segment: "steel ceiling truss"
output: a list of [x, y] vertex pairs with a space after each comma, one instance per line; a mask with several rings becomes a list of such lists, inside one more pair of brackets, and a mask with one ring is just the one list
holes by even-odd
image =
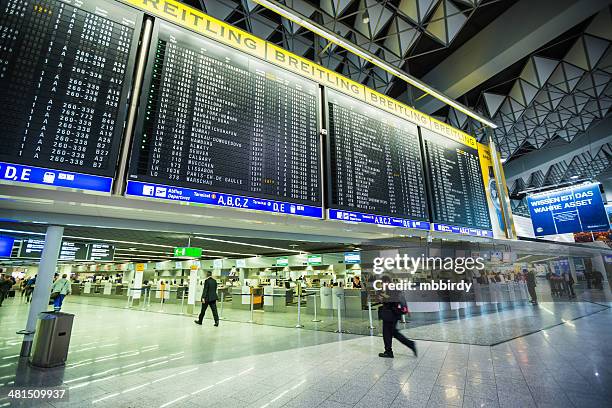
[[[500, 0], [283, 0], [283, 4], [321, 24], [399, 68], [406, 69], [408, 61], [421, 55], [445, 49], [450, 46], [478, 8]], [[182, 0], [187, 4], [200, 9], [214, 17], [235, 25], [304, 57], [314, 60], [331, 69], [384, 93], [388, 92], [396, 80], [393, 76], [326, 41], [315, 36], [294, 23], [277, 15], [249, 0]], [[423, 47], [416, 46], [425, 43]]]
[[[494, 131], [493, 136], [503, 158], [510, 159], [530, 151], [539, 149], [553, 141], [571, 142], [600, 120], [610, 115], [612, 111], [612, 21], [610, 8], [606, 8], [596, 15], [586, 27], [567, 47], [562, 58], [557, 59], [543, 56], [544, 52], [540, 50], [527, 59], [518, 77], [500, 84], [495, 84], [482, 92], [475, 110], [490, 116], [498, 126]], [[475, 134], [482, 140], [485, 135], [479, 124], [450, 108], [445, 121]], [[545, 177], [553, 179], [565, 176], [553, 173]], [[503, 93], [495, 92], [499, 87], [510, 90]]]

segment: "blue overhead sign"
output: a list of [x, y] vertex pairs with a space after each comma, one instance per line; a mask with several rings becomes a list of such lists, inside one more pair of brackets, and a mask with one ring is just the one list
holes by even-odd
[[14, 238], [5, 236], [0, 236], [0, 257], [10, 257], [11, 255], [14, 243]]
[[444, 232], [465, 235], [473, 236], [478, 237], [484, 237], [493, 238], [493, 231], [474, 228], [470, 227], [466, 227], [436, 223], [432, 223], [433, 231], [440, 232]]
[[528, 196], [527, 201], [535, 235], [541, 236], [568, 233], [581, 232], [608, 231], [610, 226], [598, 184], [590, 183], [567, 188]]
[[344, 263], [347, 264], [360, 264], [361, 262], [361, 256], [360, 252], [345, 252], [344, 255]]
[[4, 181], [22, 184], [31, 184], [74, 189], [97, 192], [110, 193], [112, 186], [112, 178], [50, 169], [6, 163], [0, 161], [0, 181]]
[[418, 221], [394, 217], [369, 214], [351, 211], [329, 209], [329, 218], [333, 220], [339, 220], [347, 222], [362, 223], [373, 224], [381, 226], [394, 227], [411, 228], [425, 230], [430, 230], [430, 223], [425, 221]]
[[216, 206], [268, 212], [286, 214], [317, 218], [322, 218], [323, 212], [322, 208], [313, 206], [256, 198], [199, 190], [133, 181], [128, 181], [125, 194], [129, 196], [134, 196], [147, 198]]

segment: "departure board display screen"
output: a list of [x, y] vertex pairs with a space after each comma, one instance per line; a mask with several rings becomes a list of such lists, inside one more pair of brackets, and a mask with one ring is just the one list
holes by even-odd
[[[110, 1], [45, 0], [41, 1], [17, 0], [0, 0], [0, 144], [0, 161], [109, 177], [114, 175], [126, 112], [127, 97], [131, 81], [132, 67], [141, 25], [141, 13], [129, 7]], [[58, 174], [51, 172], [40, 178], [40, 184], [55, 185]], [[61, 187], [75, 184], [74, 175], [59, 176]], [[15, 181], [31, 181], [26, 178]]]
[[329, 175], [331, 179], [330, 208], [414, 219], [426, 220], [428, 215], [418, 132], [416, 125], [349, 97], [329, 90], [328, 95], [329, 138]]
[[[236, 207], [236, 200], [241, 203], [252, 197], [321, 207], [320, 162], [320, 146], [318, 126], [318, 88], [316, 84], [225, 46], [213, 42], [186, 30], [161, 22], [156, 28], [152, 43], [147, 77], [141, 101], [141, 113], [134, 142], [127, 194], [219, 205]], [[261, 200], [250, 206], [237, 205], [242, 208], [267, 210], [278, 203]], [[288, 206], [287, 211], [276, 211], [304, 215], [302, 207]], [[219, 195], [214, 193], [240, 194], [240, 197]], [[179, 190], [168, 186], [186, 187]]]
[[428, 130], [421, 128], [421, 132], [427, 169], [427, 175], [431, 191], [431, 200], [432, 218], [434, 222], [446, 223], [458, 226], [471, 227], [487, 230], [491, 229], [488, 207], [479, 158], [478, 150]]

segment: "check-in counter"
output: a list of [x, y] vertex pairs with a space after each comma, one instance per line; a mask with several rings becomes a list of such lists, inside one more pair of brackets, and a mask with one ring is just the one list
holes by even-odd
[[81, 284], [79, 283], [72, 283], [71, 286], [71, 291], [72, 295], [80, 295], [81, 293]]
[[232, 308], [237, 309], [250, 310], [250, 306], [251, 292], [253, 295], [253, 309], [263, 309], [263, 289], [259, 287], [241, 286], [243, 287], [232, 287]]
[[351, 289], [336, 287], [322, 287], [318, 290], [306, 290], [307, 293], [315, 293], [306, 297], [307, 301], [307, 313], [314, 314], [315, 300], [317, 310], [324, 312], [332, 310], [337, 310], [340, 305], [343, 316], [361, 318], [364, 312], [363, 303], [363, 291], [360, 289]]
[[289, 289], [278, 287], [268, 286], [263, 287], [263, 293], [264, 297], [263, 302], [263, 308], [265, 311], [280, 312], [287, 312], [287, 305], [290, 304], [293, 298], [293, 289]]

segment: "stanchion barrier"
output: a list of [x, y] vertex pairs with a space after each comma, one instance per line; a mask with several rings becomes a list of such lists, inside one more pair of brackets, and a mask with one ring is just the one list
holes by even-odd
[[313, 292], [314, 300], [314, 317], [312, 321], [313, 322], [321, 322], [321, 320], [319, 319], [317, 319], [317, 297], [316, 292]]
[[341, 303], [341, 299], [342, 299], [344, 295], [340, 293], [337, 294], [338, 300], [337, 308], [338, 312], [338, 329], [334, 332], [339, 333], [344, 333], [343, 329], [342, 328], [342, 315], [341, 310], [342, 308]]
[[254, 322], [253, 318], [254, 306], [254, 297], [253, 293], [250, 293], [250, 319], [248, 322], [248, 323], [252, 323]]
[[368, 307], [369, 325], [369, 329], [372, 330], [376, 328], [373, 325], [372, 309], [372, 305], [370, 300], [368, 300]]
[[186, 295], [185, 291], [184, 290], [181, 298], [181, 309], [180, 313], [181, 315], [184, 314], [183, 310], [184, 306], [185, 295]]
[[220, 320], [224, 320], [223, 314], [224, 306], [224, 292], [221, 292], [221, 306], [220, 310], [219, 317]]
[[302, 294], [298, 295], [298, 319], [297, 323], [295, 327], [297, 328], [301, 328], [304, 326], [302, 325], [301, 324], [301, 295]]
[[127, 297], [127, 301], [126, 308], [131, 308], [132, 304], [131, 302], [132, 298], [131, 290], [133, 289], [129, 288], [128, 287]]

